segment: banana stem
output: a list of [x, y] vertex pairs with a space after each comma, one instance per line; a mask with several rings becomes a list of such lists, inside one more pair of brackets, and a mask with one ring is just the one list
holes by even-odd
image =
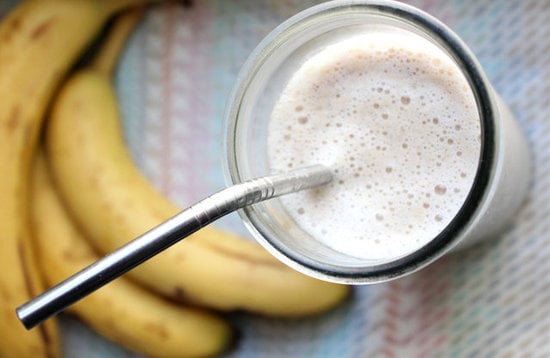
[[137, 7], [121, 14], [116, 20], [112, 28], [109, 33], [106, 41], [100, 49], [98, 54], [94, 56], [94, 58], [91, 63], [91, 67], [103, 74], [110, 76], [114, 69], [127, 40], [143, 15], [144, 11], [144, 7]]

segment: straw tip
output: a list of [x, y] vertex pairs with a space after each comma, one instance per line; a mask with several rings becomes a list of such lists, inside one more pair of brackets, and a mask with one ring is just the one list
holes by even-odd
[[16, 315], [19, 320], [27, 330], [29, 330], [36, 326], [39, 322], [36, 321], [32, 319], [32, 315], [29, 315], [27, 310], [25, 310], [25, 305], [24, 305], [17, 307], [15, 310]]

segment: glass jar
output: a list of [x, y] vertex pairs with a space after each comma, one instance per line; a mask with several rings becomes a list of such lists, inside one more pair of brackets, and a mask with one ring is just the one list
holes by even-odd
[[481, 136], [481, 148], [475, 179], [463, 205], [445, 228], [435, 237], [411, 253], [386, 260], [367, 260], [337, 251], [325, 245], [302, 229], [288, 214], [278, 198], [240, 210], [242, 219], [257, 241], [283, 262], [301, 272], [323, 280], [351, 284], [361, 284], [385, 281], [411, 273], [429, 264], [449, 251], [498, 234], [506, 227], [526, 195], [531, 177], [531, 162], [527, 142], [508, 109], [489, 83], [478, 61], [461, 39], [440, 21], [413, 7], [393, 1], [332, 1], [312, 7], [288, 19], [265, 38], [253, 52], [240, 72], [228, 103], [224, 120], [225, 171], [230, 185], [253, 178], [270, 174], [266, 140], [271, 113], [284, 88], [295, 72], [306, 60], [329, 44], [357, 33], [375, 31], [382, 26], [416, 34], [436, 45], [460, 68], [474, 96], [480, 120]]

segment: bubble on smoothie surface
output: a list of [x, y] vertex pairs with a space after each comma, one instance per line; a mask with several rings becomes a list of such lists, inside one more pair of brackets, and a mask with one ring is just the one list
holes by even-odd
[[298, 68], [283, 90], [271, 113], [267, 138], [268, 162], [273, 172], [283, 172], [289, 168], [315, 164], [325, 164], [333, 169], [335, 177], [332, 183], [318, 190], [301, 192], [281, 197], [280, 201], [299, 226], [313, 237], [336, 250], [358, 257], [375, 260], [400, 257], [427, 243], [446, 227], [463, 204], [475, 177], [480, 149], [480, 126], [474, 98], [464, 77], [458, 68], [438, 47], [413, 34], [384, 31], [358, 34], [328, 45], [308, 59]]

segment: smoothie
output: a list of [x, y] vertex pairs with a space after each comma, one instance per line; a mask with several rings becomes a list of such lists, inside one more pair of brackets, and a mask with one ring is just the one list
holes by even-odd
[[335, 41], [317, 52], [300, 64], [273, 107], [268, 128], [267, 151], [269, 166], [273, 172], [284, 172], [291, 168], [323, 163], [334, 171], [334, 182], [322, 188], [285, 196], [280, 199], [288, 214], [302, 229], [317, 240], [342, 253], [368, 260], [391, 260], [413, 252], [434, 238], [446, 227], [462, 206], [474, 181], [480, 156], [480, 122], [474, 97], [466, 80], [454, 62], [436, 45], [410, 32], [381, 29], [370, 31]]

